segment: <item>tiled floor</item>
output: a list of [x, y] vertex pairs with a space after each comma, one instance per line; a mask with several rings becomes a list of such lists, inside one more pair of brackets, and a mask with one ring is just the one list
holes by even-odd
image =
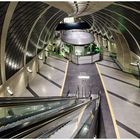
[[[102, 117], [104, 121], [102, 129], [103, 130], [101, 136], [103, 136], [104, 128], [106, 129], [106, 137], [109, 138], [114, 138], [116, 137], [116, 133], [115, 132], [114, 127], [109, 109], [109, 108], [106, 97], [104, 91], [102, 83], [100, 79], [98, 71], [95, 64], [91, 64], [79, 65], [74, 64], [71, 62], [69, 62], [68, 71], [66, 79], [64, 88], [63, 93], [64, 96], [69, 95], [76, 95], [81, 97], [85, 96], [89, 96], [89, 92], [92, 94], [90, 95], [94, 95], [100, 92], [101, 100], [101, 111]], [[89, 77], [88, 79], [83, 79], [79, 78], [80, 75], [86, 76], [90, 76]], [[79, 95], [78, 93], [79, 91]]]
[[[89, 96], [90, 92], [92, 94], [97, 94], [101, 89], [102, 91], [101, 87], [102, 89], [102, 84], [99, 77], [98, 72], [94, 63], [92, 66], [92, 64], [80, 65], [72, 64], [74, 63], [70, 62], [69, 63], [68, 71], [65, 84], [63, 94], [64, 96], [67, 95], [67, 94], [69, 90], [70, 94], [78, 94], [78, 90], [79, 92], [79, 96]], [[78, 77], [82, 75], [83, 76], [87, 76], [90, 78], [88, 79], [82, 79]]]
[[108, 67], [113, 67], [111, 68], [119, 69], [119, 68], [114, 62], [108, 61], [102, 61], [98, 62], [98, 64]]
[[35, 96], [31, 94], [30, 91], [29, 92], [26, 88], [21, 95], [21, 92], [20, 95], [16, 94], [17, 97], [20, 97], [18, 96], [23, 97], [33, 97]]
[[52, 80], [59, 84], [60, 85], [62, 85], [63, 82], [64, 72], [58, 71], [58, 70], [47, 65], [43, 65], [40, 70], [40, 73]]
[[[113, 59], [106, 55], [104, 57], [105, 60], [98, 62], [98, 66], [103, 78], [107, 91], [108, 91], [112, 106], [118, 126], [121, 138], [140, 138], [140, 88], [138, 88], [138, 83], [139, 85], [138, 79], [134, 76], [130, 74], [122, 72], [118, 65], [112, 60]], [[66, 66], [66, 62], [65, 60], [61, 60], [54, 57], [49, 57], [47, 60], [46, 64], [44, 64], [37, 75], [30, 84], [30, 86], [31, 90], [36, 93], [35, 94], [31, 93], [31, 91], [26, 90], [23, 95], [24, 96], [32, 96], [36, 94], [39, 96], [60, 96], [61, 87], [64, 79], [64, 77]], [[72, 76], [76, 75], [75, 74], [75, 70], [78, 68], [83, 71], [87, 68], [87, 65], [82, 65], [84, 66], [79, 66], [75, 68], [70, 69]], [[77, 81], [71, 81], [73, 82], [69, 85], [73, 85], [72, 89], [71, 87], [72, 92], [75, 92], [77, 88]], [[94, 81], [96, 81], [97, 80], [93, 77]], [[94, 76], [93, 72], [92, 75]], [[89, 89], [91, 89], [90, 86]]]
[[62, 70], [65, 70], [66, 66], [66, 62], [56, 59], [52, 58], [54, 57], [50, 57], [47, 59], [47, 63]]
[[120, 137], [123, 138], [134, 138], [132, 139], [136, 138], [137, 138], [137, 137], [130, 133], [126, 130], [118, 126], [120, 134]]
[[110, 57], [106, 55], [104, 58], [105, 60], [98, 62], [98, 66], [102, 75], [107, 91], [108, 91], [112, 106], [118, 126], [121, 138], [140, 138], [140, 88], [138, 88], [139, 81], [136, 78], [136, 77], [130, 74], [122, 72], [118, 66]]
[[30, 88], [37, 94], [39, 95], [37, 96], [59, 96], [60, 94], [61, 89], [52, 83], [41, 76], [39, 75], [38, 74], [30, 84]]
[[111, 68], [100, 65], [99, 64], [99, 68], [103, 71], [100, 72], [103, 74], [111, 77], [114, 78], [121, 80], [128, 83], [132, 84], [136, 86], [138, 86], [138, 84], [139, 84], [137, 79], [135, 78], [136, 77], [127, 73], [122, 73], [122, 71], [115, 69], [111, 69]]
[[63, 59], [58, 59], [54, 57], [48, 57], [48, 58], [45, 64], [40, 68], [39, 72], [33, 80], [29, 83], [29, 87], [24, 91], [22, 95], [23, 97], [34, 96], [60, 96], [60, 94], [64, 78], [66, 67], [67, 61]]

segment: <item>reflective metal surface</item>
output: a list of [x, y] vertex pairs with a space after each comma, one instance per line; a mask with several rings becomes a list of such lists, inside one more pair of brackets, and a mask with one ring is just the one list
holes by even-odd
[[[52, 7], [50, 8], [44, 13], [35, 26], [33, 31], [31, 35], [31, 38], [30, 38], [27, 50], [26, 57], [26, 63], [28, 63], [31, 59], [32, 61], [32, 59], [36, 54], [36, 50], [37, 48], [41, 50], [40, 51], [43, 49], [44, 45], [40, 40], [38, 44], [38, 42], [39, 36], [46, 23], [46, 21], [47, 23], [52, 16], [53, 18], [54, 13], [55, 13], [59, 10], [53, 7]], [[46, 28], [45, 33], [44, 31], [42, 35], [45, 35], [47, 30]]]
[[15, 105], [13, 104], [10, 105], [10, 99], [7, 103], [6, 102], [4, 107], [0, 107], [0, 111], [3, 112], [3, 116], [1, 112], [0, 121], [0, 138], [3, 134], [3, 131], [16, 127], [23, 124], [23, 125], [28, 122], [29, 123], [25, 125], [27, 125], [32, 124], [30, 123], [34, 122], [44, 119], [42, 118], [47, 118], [47, 116], [49, 117], [50, 115], [66, 108], [77, 104], [76, 99], [69, 99], [71, 100], [65, 99], [60, 99], [54, 98], [52, 101], [48, 99], [48, 102], [46, 99], [46, 102], [38, 102], [39, 100], [38, 98], [37, 102], [33, 102], [33, 100], [30, 101], [32, 102], [31, 104], [29, 99], [27, 102], [24, 103], [21, 99], [22, 103], [20, 104], [15, 101]]
[[[2, 40], [2, 30], [5, 18], [6, 13], [9, 5], [9, 2], [0, 2], [0, 37]], [[2, 77], [0, 74], [0, 84], [2, 84]], [[0, 73], [1, 73], [1, 69], [3, 68], [1, 68], [2, 66], [1, 62], [2, 63], [1, 61], [0, 65], [1, 65], [0, 69]], [[1, 41], [0, 41], [1, 43], [3, 42]], [[2, 55], [0, 56], [3, 57]], [[2, 53], [2, 49], [1, 52]], [[1, 60], [2, 60], [2, 59], [1, 58]]]
[[[6, 68], [1, 68], [2, 73], [5, 75], [3, 71], [6, 71], [6, 80], [7, 80], [19, 70], [24, 66], [23, 56], [27, 58], [26, 63], [28, 63], [36, 54], [36, 48], [38, 48], [37, 54], [43, 49], [44, 45], [42, 42], [39, 42], [39, 35], [44, 26], [45, 23], [48, 22], [47, 26], [40, 36], [41, 40], [46, 42], [50, 40], [53, 36], [53, 32], [58, 23], [68, 15], [64, 11], [71, 5], [76, 10], [71, 10], [72, 14], [78, 15], [77, 19], [82, 21], [83, 20], [88, 23], [93, 27], [94, 31], [100, 34], [104, 37], [104, 33], [108, 40], [110, 36], [114, 36], [111, 33], [109, 28], [112, 28], [122, 33], [122, 34], [126, 40], [129, 47], [131, 51], [135, 53], [136, 55], [140, 55], [140, 45], [139, 32], [140, 28], [139, 19], [139, 8], [140, 2], [113, 2], [115, 3], [109, 2], [90, 2], [69, 2], [66, 8], [63, 6], [67, 3], [62, 2], [54, 2], [44, 3], [38, 2], [34, 3], [30, 2], [26, 3], [27, 2], [18, 2], [11, 19], [6, 39], [6, 51], [4, 47], [5, 53], [5, 59], [4, 63]], [[48, 4], [55, 6], [48, 9], [40, 19], [36, 25], [33, 31], [30, 39], [28, 45], [28, 49], [25, 49], [26, 42], [28, 38], [29, 33], [35, 21], [39, 17], [43, 10], [48, 7]], [[1, 20], [0, 35], [2, 30], [4, 21], [8, 6], [8, 2], [1, 2], [0, 5], [1, 16]], [[88, 39], [82, 38], [80, 41], [79, 34], [74, 37], [79, 41], [74, 42], [72, 38], [70, 42], [70, 40], [64, 39], [64, 41], [68, 41], [69, 44], [73, 42], [77, 45], [89, 43]], [[62, 8], [64, 10], [57, 16], [53, 17], [56, 13], [56, 12]], [[65, 13], [64, 17], [61, 18], [62, 13]], [[5, 45], [1, 44], [1, 48]], [[77, 9], [78, 6], [81, 9]], [[89, 13], [93, 13], [90, 16]], [[114, 40], [118, 40], [115, 37]], [[57, 8], [53, 8], [56, 6]]]
[[63, 41], [69, 44], [78, 45], [84, 45], [92, 43], [94, 41], [93, 38], [92, 34], [88, 33], [89, 32], [77, 31], [67, 31], [63, 33], [61, 37]]
[[7, 39], [6, 46], [6, 59], [5, 63], [6, 67], [6, 79], [8, 79], [19, 70], [23, 67], [23, 59], [26, 42], [29, 32], [32, 27], [33, 23], [37, 18], [40, 14], [48, 5], [45, 4], [40, 2], [34, 3], [34, 4], [31, 2], [25, 3], [27, 2], [19, 2], [15, 10], [13, 15], [9, 26]]
[[[0, 121], [0, 137], [3, 138], [24, 138], [22, 137], [31, 138], [35, 138], [43, 134], [43, 130], [45, 134], [48, 134], [48, 131], [52, 130], [54, 131], [58, 130], [56, 128], [60, 125], [66, 124], [73, 119], [74, 119], [73, 116], [82, 118], [78, 115], [82, 115], [80, 112], [81, 110], [92, 102], [95, 104], [95, 103], [99, 98], [99, 96], [93, 98], [92, 99], [88, 97], [89, 98], [78, 98], [74, 97], [70, 98], [69, 97], [65, 97], [59, 98], [61, 97], [47, 98], [27, 98], [27, 100], [24, 100], [24, 98], [14, 98], [14, 100], [11, 100], [11, 98], [2, 101], [5, 104], [0, 107], [1, 114]], [[78, 118], [78, 124], [76, 123], [75, 129], [77, 132], [77, 127], [82, 124], [80, 123]], [[96, 111], [96, 105], [94, 105], [94, 109], [92, 106], [92, 109]], [[22, 102], [17, 102], [19, 100]], [[81, 121], [83, 122], [82, 125], [85, 121]], [[77, 114], [76, 116], [73, 114]], [[69, 135], [71, 135], [70, 132]], [[3, 117], [2, 115], [3, 112]]]

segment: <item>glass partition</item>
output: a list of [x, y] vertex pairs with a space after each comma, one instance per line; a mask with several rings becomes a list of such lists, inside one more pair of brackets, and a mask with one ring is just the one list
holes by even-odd
[[3, 127], [8, 124], [14, 124], [15, 126], [17, 122], [18, 126], [21, 122], [21, 125], [24, 121], [24, 119], [26, 123], [27, 119], [30, 121], [31, 120], [39, 117], [40, 118], [41, 116], [41, 119], [46, 118], [50, 115], [68, 107], [70, 107], [76, 105], [76, 99], [71, 99], [73, 100], [63, 100], [46, 102], [33, 103], [25, 104], [18, 105], [14, 106], [0, 107], [0, 131], [4, 129]]

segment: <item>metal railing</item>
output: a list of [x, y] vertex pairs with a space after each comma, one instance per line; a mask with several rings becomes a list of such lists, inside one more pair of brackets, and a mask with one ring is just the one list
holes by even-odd
[[[42, 131], [43, 132], [47, 133], [48, 136], [52, 134], [57, 130], [68, 123], [71, 119], [69, 116], [72, 112], [73, 113], [78, 110], [89, 105], [93, 102], [95, 102], [96, 103], [95, 108], [93, 112], [94, 114], [98, 106], [99, 96], [91, 99], [90, 100], [91, 94], [90, 92], [89, 95], [85, 97], [80, 96], [80, 94], [77, 86], [77, 93], [75, 93], [75, 96], [70, 97], [69, 96], [70, 90], [67, 96], [69, 97], [61, 97], [33, 98], [22, 98], [24, 97], [19, 98], [15, 97], [11, 98], [0, 98], [0, 102], [1, 100], [2, 102], [0, 105], [0, 110], [5, 109], [5, 115], [4, 117], [0, 116], [0, 137], [3, 138], [34, 138], [39, 137], [42, 135]], [[90, 117], [88, 121], [86, 122], [90, 122]]]

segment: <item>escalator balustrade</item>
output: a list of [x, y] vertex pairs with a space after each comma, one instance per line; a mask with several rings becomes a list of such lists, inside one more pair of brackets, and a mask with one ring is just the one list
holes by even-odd
[[[99, 100], [99, 97], [96, 98], [92, 100], [90, 98], [86, 98], [68, 97], [53, 97], [51, 98], [25, 98], [27, 99], [21, 98], [17, 98], [9, 99], [7, 98], [6, 100], [1, 98], [0, 108], [1, 112], [0, 121], [0, 138], [35, 138], [44, 137], [44, 136], [49, 138], [51, 136], [57, 131], [67, 125], [72, 119], [73, 118], [78, 116], [78, 112], [81, 112], [82, 109], [90, 105], [98, 100]], [[96, 109], [96, 103], [94, 106], [95, 106]]]

